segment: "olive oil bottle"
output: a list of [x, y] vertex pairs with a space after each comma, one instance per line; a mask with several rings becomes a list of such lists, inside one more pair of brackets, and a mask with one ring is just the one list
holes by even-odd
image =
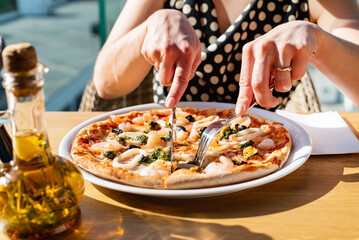
[[47, 68], [42, 64], [37, 62], [36, 52], [33, 46], [27, 43], [22, 43], [7, 46], [2, 53], [5, 68], [3, 72], [3, 85], [5, 89], [8, 105], [7, 115], [12, 130], [13, 159], [8, 169], [0, 174], [0, 207], [1, 221], [5, 222], [4, 232], [10, 237], [17, 239], [31, 239], [48, 237], [66, 231], [74, 226], [80, 215], [79, 205], [84, 193], [84, 181], [82, 175], [74, 164], [68, 160], [52, 154], [48, 140], [45, 122], [45, 113], [43, 87], [44, 81], [43, 74], [47, 72]]

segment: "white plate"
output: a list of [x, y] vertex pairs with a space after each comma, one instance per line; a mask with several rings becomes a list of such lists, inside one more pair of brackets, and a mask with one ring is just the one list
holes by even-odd
[[[168, 198], [188, 198], [207, 197], [227, 194], [254, 187], [262, 185], [279, 179], [289, 174], [304, 164], [311, 154], [312, 148], [311, 141], [308, 135], [303, 128], [294, 122], [288, 119], [271, 112], [264, 110], [254, 108], [248, 111], [284, 124], [291, 134], [293, 142], [292, 150], [288, 159], [281, 169], [271, 174], [261, 178], [241, 183], [223, 186], [199, 189], [175, 190], [168, 190], [150, 189], [130, 186], [105, 180], [90, 173], [82, 170], [84, 178], [94, 184], [107, 188], [119, 191], [135, 194]], [[126, 113], [130, 111], [138, 111], [156, 109], [164, 109], [164, 106], [160, 104], [146, 104], [125, 108], [109, 112], [90, 119], [80, 124], [67, 133], [62, 140], [59, 147], [59, 155], [72, 160], [70, 152], [72, 143], [77, 133], [84, 127], [93, 122], [107, 119], [109, 115]], [[193, 102], [183, 102], [178, 105], [179, 107], [188, 106], [195, 106], [201, 108], [213, 108], [222, 109], [235, 107], [234, 104], [221, 103]]]

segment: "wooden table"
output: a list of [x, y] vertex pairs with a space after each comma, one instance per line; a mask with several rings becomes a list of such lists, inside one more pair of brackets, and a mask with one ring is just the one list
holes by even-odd
[[[85, 195], [80, 205], [82, 212], [81, 221], [75, 230], [61, 235], [53, 239], [177, 239], [183, 239], [188, 240], [201, 239], [359, 239], [359, 154], [311, 156], [305, 164], [293, 173], [277, 181], [258, 187], [223, 196], [195, 199], [165, 199], [141, 196], [111, 190], [86, 182]], [[58, 153], [58, 147], [61, 140], [66, 133], [78, 124], [101, 113], [57, 112], [48, 112], [47, 117], [50, 142], [54, 153]], [[343, 117], [352, 129], [355, 134], [359, 139], [359, 113], [341, 113]], [[341, 141], [334, 136], [332, 141]], [[0, 239], [6, 238], [0, 234]]]

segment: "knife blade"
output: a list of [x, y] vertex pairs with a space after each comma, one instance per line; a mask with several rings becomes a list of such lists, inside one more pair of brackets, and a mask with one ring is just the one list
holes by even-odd
[[174, 125], [176, 122], [176, 107], [173, 107], [172, 110], [171, 128], [171, 146], [170, 151], [171, 157], [170, 156], [171, 168], [170, 170], [172, 174], [173, 172], [173, 151], [174, 145], [173, 145], [175, 133], [174, 135]]

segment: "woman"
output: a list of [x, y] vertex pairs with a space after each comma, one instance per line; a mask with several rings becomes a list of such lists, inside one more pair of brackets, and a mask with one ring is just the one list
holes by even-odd
[[[293, 94], [300, 90], [305, 93], [302, 98], [305, 102], [296, 104], [299, 108], [308, 105], [305, 110], [318, 111], [319, 107], [310, 108], [308, 101], [316, 97], [311, 82], [299, 88], [297, 79], [304, 77], [308, 61], [324, 74], [359, 107], [359, 99], [356, 94], [359, 90], [356, 78], [359, 74], [358, 62], [359, 58], [359, 15], [357, 0], [338, 1], [334, 0], [319, 1], [315, 0], [302, 1], [294, 0], [269, 1], [255, 0], [226, 0], [188, 1], [138, 0], [127, 2], [97, 59], [94, 71], [94, 83], [100, 98], [112, 98], [130, 93], [139, 85], [153, 66], [156, 68], [154, 90], [154, 100], [158, 102], [165, 101], [167, 107], [174, 107], [180, 100], [237, 102], [236, 113], [242, 113], [246, 111], [253, 96], [262, 107], [274, 109], [282, 108], [290, 104]], [[274, 78], [275, 87], [273, 96], [268, 83]]]

